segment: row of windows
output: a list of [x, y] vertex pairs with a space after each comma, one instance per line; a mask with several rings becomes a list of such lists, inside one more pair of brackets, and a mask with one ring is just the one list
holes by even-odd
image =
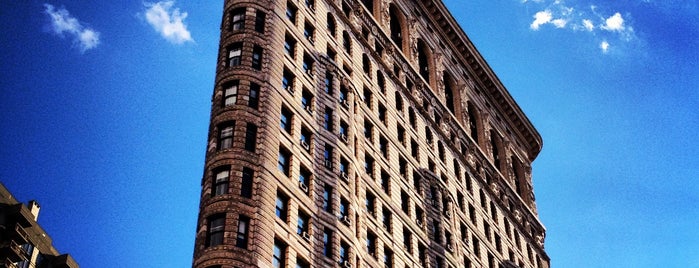
[[[233, 148], [235, 128], [236, 128], [236, 121], [232, 120], [221, 123], [217, 126], [218, 130], [217, 137], [217, 151], [225, 150]], [[246, 123], [245, 132], [244, 149], [251, 152], [255, 152], [256, 148], [257, 140], [257, 125], [250, 123]]]
[[[243, 62], [243, 54], [244, 42], [235, 42], [227, 47], [228, 54], [227, 59], [226, 66], [230, 68], [232, 67], [241, 66]], [[260, 46], [255, 44], [253, 46], [251, 58], [251, 67], [257, 70], [261, 70], [262, 66], [263, 48]]]

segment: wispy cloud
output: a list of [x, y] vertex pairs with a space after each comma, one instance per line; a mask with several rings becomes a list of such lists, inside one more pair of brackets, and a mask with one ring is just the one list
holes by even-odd
[[608, 52], [611, 46], [607, 39], [629, 42], [636, 38], [633, 27], [630, 26], [624, 17], [629, 15], [624, 15], [620, 12], [615, 12], [611, 15], [603, 15], [600, 6], [594, 4], [587, 6], [570, 6], [566, 4], [564, 0], [520, 0], [523, 4], [535, 6], [537, 11], [533, 16], [533, 20], [529, 27], [533, 30], [537, 31], [544, 29], [546, 24], [555, 29], [567, 29], [576, 32], [586, 32], [591, 34], [599, 43], [603, 53]]
[[164, 38], [170, 42], [176, 44], [181, 44], [187, 42], [193, 42], [192, 36], [183, 20], [188, 16], [187, 12], [180, 12], [179, 8], [173, 8], [174, 5], [174, 1], [162, 1], [155, 3], [144, 3], [145, 11], [145, 17], [148, 23]]
[[78, 19], [70, 15], [70, 13], [64, 8], [57, 8], [50, 4], [44, 4], [45, 12], [50, 20], [50, 27], [54, 34], [61, 36], [68, 36], [72, 38], [74, 43], [78, 46], [82, 53], [97, 46], [100, 42], [100, 33], [89, 27], [85, 27]]

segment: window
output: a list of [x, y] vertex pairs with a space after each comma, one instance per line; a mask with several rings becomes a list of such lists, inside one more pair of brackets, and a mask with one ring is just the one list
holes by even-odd
[[313, 96], [311, 92], [305, 89], [304, 89], [302, 93], [301, 102], [302, 105], [305, 110], [310, 111], [312, 110], [313, 98]]
[[368, 118], [365, 118], [364, 121], [364, 134], [365, 138], [369, 139], [370, 143], [371, 142], [373, 134], [373, 125], [369, 122]]
[[234, 43], [229, 47], [228, 52], [228, 67], [230, 67], [237, 66], [241, 64], [242, 54], [242, 43]]
[[344, 265], [348, 263], [350, 259], [349, 258], [349, 246], [347, 243], [343, 242], [341, 242], [340, 246], [340, 250], [339, 263], [342, 265]]
[[479, 241], [475, 234], [473, 235], [472, 236], [472, 244], [473, 252], [476, 256], [480, 257], [480, 248]]
[[442, 142], [440, 141], [437, 142], [438, 146], [438, 155], [440, 160], [444, 163], [445, 161], [445, 157], [446, 157], [445, 153], [445, 149]]
[[403, 227], [403, 238], [404, 248], [408, 253], [412, 253], [412, 234], [409, 229], [408, 229], [405, 227]]
[[476, 222], [475, 208], [470, 204], [468, 205], [469, 217], [472, 223], [476, 224], [477, 220]]
[[346, 53], [351, 54], [351, 39], [347, 31], [343, 31], [342, 39], [343, 45], [343, 47]]
[[215, 176], [212, 194], [212, 196], [216, 196], [223, 195], [228, 193], [229, 181], [230, 170], [228, 166], [223, 169], [221, 169], [215, 172]]
[[477, 143], [479, 142], [478, 137], [478, 123], [477, 112], [475, 106], [470, 102], [468, 102], [468, 106], [469, 125], [471, 138]]
[[297, 260], [296, 267], [294, 268], [309, 268], [311, 267], [309, 262], [297, 255], [296, 260]]
[[336, 59], [337, 54], [329, 45], [326, 49], [326, 53], [329, 59], [335, 62], [336, 60], [337, 62], [337, 57]]
[[257, 45], [256, 44], [253, 48], [252, 63], [252, 68], [259, 70], [261, 70], [262, 62], [263, 48]]
[[399, 173], [402, 178], [402, 179], [406, 180], [408, 176], [408, 172], [407, 161], [401, 156], [399, 159]]
[[295, 24], [296, 20], [296, 15], [298, 10], [296, 6], [290, 2], [287, 2], [286, 9], [286, 15], [287, 19], [293, 23], [291, 24]]
[[343, 221], [347, 220], [348, 222], [349, 218], [349, 207], [350, 205], [348, 200], [344, 198], [341, 198], [339, 210], [340, 215]]
[[416, 118], [416, 116], [413, 108], [411, 107], [409, 107], [408, 110], [409, 118], [409, 122], [412, 128], [415, 129], [417, 125]]
[[239, 80], [234, 80], [224, 84], [223, 89], [224, 87], [224, 97], [223, 102], [224, 106], [234, 105], [236, 103], [237, 99], [239, 84]]
[[332, 245], [333, 233], [330, 229], [324, 228], [323, 235], [323, 255], [327, 257], [332, 257]]
[[243, 169], [241, 187], [241, 196], [247, 198], [252, 198], [254, 172], [251, 168], [245, 167]]
[[250, 108], [257, 109], [259, 105], [259, 99], [260, 85], [255, 83], [251, 83], [250, 86], [249, 96], [248, 105]]
[[282, 268], [286, 267], [285, 262], [285, 257], [287, 249], [287, 245], [281, 241], [277, 239], [276, 238], [274, 242], [273, 255], [273, 267], [276, 268]]
[[378, 115], [381, 122], [385, 125], [387, 125], [387, 110], [385, 106], [381, 103], [379, 103], [378, 106]]
[[500, 139], [498, 134], [493, 130], [491, 130], [490, 133], [490, 138], [492, 151], [492, 155], [493, 163], [496, 169], [500, 170], [501, 168], [501, 161], [499, 151], [499, 141]]
[[247, 248], [248, 240], [248, 232], [250, 219], [246, 216], [242, 215], [240, 215], [239, 219], [237, 232], [236, 239], [236, 246], [242, 248]]
[[362, 68], [365, 75], [371, 78], [371, 63], [367, 55], [363, 53], [362, 58]]
[[392, 232], [392, 214], [388, 208], [387, 207], [383, 207], [385, 208], [382, 211], [382, 223], [384, 228], [390, 233]]
[[349, 163], [343, 156], [340, 161], [339, 170], [340, 168], [340, 173], [343, 178], [348, 177], [349, 167]]
[[297, 227], [297, 234], [302, 235], [303, 237], [304, 233], [308, 233], [309, 227], [310, 216], [306, 213], [300, 210], [299, 210], [298, 214]]
[[288, 33], [285, 37], [284, 48], [284, 53], [288, 55], [289, 57], [294, 58], [296, 45], [296, 40], [290, 35]]
[[327, 13], [327, 30], [329, 34], [333, 37], [337, 36], [336, 35], [336, 25], [335, 20], [331, 13]]
[[310, 171], [306, 168], [305, 167], [301, 167], [300, 169], [299, 176], [299, 180], [300, 186], [304, 192], [308, 192], [308, 187], [310, 183], [310, 180], [312, 175]]
[[333, 88], [334, 80], [333, 82], [334, 77], [333, 76], [330, 72], [326, 72], [325, 79], [325, 92], [330, 95], [334, 94], [333, 93]]
[[282, 193], [278, 191], [277, 194], [275, 206], [275, 215], [283, 221], [286, 222], [288, 218], [287, 219], [288, 204], [289, 198]]
[[314, 41], [315, 29], [312, 25], [312, 24], [307, 21], [305, 21], [304, 26], [304, 36], [309, 42], [313, 43]]
[[305, 4], [309, 9], [314, 10], [315, 7], [314, 6], [315, 3], [314, 0], [305, 0]]
[[231, 121], [223, 124], [219, 127], [219, 150], [230, 149], [232, 146], [233, 140], [233, 136], [235, 125], [235, 121]]
[[363, 87], [363, 100], [365, 104], [370, 109], [372, 109], [372, 94], [371, 90], [365, 87], [364, 89]]
[[225, 227], [225, 214], [216, 214], [208, 217], [208, 229], [206, 243], [207, 247], [217, 246], [223, 244]]
[[255, 31], [256, 31], [260, 33], [264, 33], [264, 30], [266, 15], [267, 14], [260, 10], [257, 10], [256, 12], [255, 23]]
[[372, 215], [375, 215], [375, 210], [376, 196], [373, 194], [367, 191], [366, 193], [365, 204], [367, 212], [368, 212]]
[[396, 90], [395, 95], [396, 109], [401, 112], [403, 111], [403, 99], [399, 92], [397, 91]]
[[346, 122], [341, 120], [340, 125], [339, 133], [342, 140], [346, 142], [347, 142], [348, 138], [348, 131], [349, 127], [347, 123]]
[[398, 139], [404, 146], [405, 144], [405, 130], [402, 126], [398, 125], [397, 126], [397, 131]]
[[494, 202], [492, 201], [490, 201], [490, 206], [491, 218], [496, 222], [498, 222], [498, 218], [497, 209]]
[[376, 257], [376, 240], [377, 238], [375, 234], [369, 231], [367, 231], [367, 241], [366, 239], [367, 252], [371, 255], [375, 257]]
[[390, 176], [386, 172], [382, 170], [380, 178], [380, 182], [382, 190], [387, 194], [391, 193], [390, 192]]
[[410, 199], [406, 191], [401, 190], [401, 208], [403, 212], [407, 215], [409, 215]]
[[411, 153], [412, 157], [416, 159], [416, 160], [419, 159], [419, 146], [415, 140], [411, 139]]
[[290, 159], [291, 155], [286, 149], [280, 148], [279, 154], [278, 157], [278, 169], [286, 175], [289, 176], [290, 174], [289, 170], [290, 168]]
[[295, 77], [289, 70], [285, 68], [283, 73], [282, 82], [282, 88], [283, 88], [292, 93], [294, 92], [294, 89], [293, 89]]
[[333, 187], [329, 185], [325, 185], [324, 187], [323, 196], [323, 202], [322, 206], [323, 210], [327, 212], [332, 213], [332, 198]]
[[232, 11], [231, 15], [231, 29], [235, 31], [236, 30], [241, 30], [244, 28], [245, 16], [245, 8], [237, 8]]
[[302, 126], [300, 138], [301, 145], [306, 151], [310, 151], [310, 146], [312, 137], [312, 133], [307, 128], [303, 127]]
[[334, 162], [333, 155], [334, 148], [330, 145], [329, 144], [325, 144], [324, 149], [324, 166], [327, 168], [332, 169], [333, 163]]
[[291, 133], [291, 127], [293, 114], [286, 107], [282, 107], [280, 123], [280, 127], [285, 131], [288, 133]]
[[304, 53], [303, 59], [303, 63], [302, 67], [305, 74], [312, 75], [314, 65], [314, 61], [311, 57], [311, 56], [306, 53]]
[[386, 89], [385, 84], [385, 79], [383, 73], [379, 70], [376, 71], [377, 80], [377, 84], [381, 92], [385, 93]]
[[245, 148], [246, 150], [251, 152], [255, 152], [256, 146], [257, 125], [251, 123], [247, 123], [246, 129]]
[[392, 3], [389, 8], [390, 18], [390, 36], [392, 41], [402, 50], [403, 46], [402, 45], [402, 39], [403, 39], [401, 22], [399, 18], [397, 7]]
[[425, 133], [426, 141], [430, 147], [432, 146], [433, 142], [433, 138], [432, 131], [426, 125], [425, 129]]
[[333, 130], [333, 111], [331, 108], [327, 107], [325, 108], [324, 119], [324, 128], [327, 130], [332, 132]]
[[340, 103], [346, 106], [348, 106], [348, 89], [343, 85], [341, 85], [340, 88], [339, 99]]
[[365, 173], [371, 177], [373, 178], [374, 172], [374, 159], [371, 157], [367, 155], [365, 155], [365, 164], [364, 162], [365, 169]]
[[386, 247], [384, 247], [384, 255], [383, 259], [384, 265], [386, 268], [392, 268], [393, 266], [393, 252], [390, 248]]
[[386, 138], [382, 136], [381, 136], [379, 140], [379, 150], [384, 158], [384, 159], [388, 159], [389, 152], [388, 147], [388, 142]]
[[428, 53], [428, 49], [422, 39], [418, 39], [417, 44], [419, 71], [420, 75], [429, 83], [430, 79], [430, 66]]

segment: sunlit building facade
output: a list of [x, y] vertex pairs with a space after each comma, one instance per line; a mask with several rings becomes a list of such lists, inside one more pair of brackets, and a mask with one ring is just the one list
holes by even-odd
[[61, 254], [53, 247], [51, 238], [37, 222], [40, 209], [39, 204], [35, 201], [29, 201], [27, 205], [19, 202], [12, 195], [4, 185], [0, 182], [0, 267], [13, 268], [79, 268], [79, 266], [69, 254]]
[[541, 137], [467, 37], [441, 1], [376, 1], [307, 0], [255, 1], [225, 0], [205, 163], [193, 263], [195, 268], [272, 267], [431, 267], [508, 267], [549, 268], [549, 258], [543, 248], [545, 229], [538, 217], [532, 187], [531, 164], [542, 148]]

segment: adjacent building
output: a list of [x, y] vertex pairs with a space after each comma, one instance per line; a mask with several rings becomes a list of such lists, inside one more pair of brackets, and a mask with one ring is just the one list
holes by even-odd
[[226, 0], [224, 7], [204, 171], [193, 263], [195, 268], [272, 267], [386, 267], [390, 268], [505, 267], [547, 268], [550, 262], [544, 248], [545, 229], [538, 217], [532, 186], [531, 164], [542, 148], [541, 137], [441, 1], [341, 0]]
[[0, 182], [0, 266], [10, 268], [78, 268], [79, 266], [69, 254], [60, 254], [52, 245], [52, 240], [41, 227], [37, 222], [40, 206], [36, 201], [29, 201], [27, 205], [21, 203], [16, 200], [4, 185]]

